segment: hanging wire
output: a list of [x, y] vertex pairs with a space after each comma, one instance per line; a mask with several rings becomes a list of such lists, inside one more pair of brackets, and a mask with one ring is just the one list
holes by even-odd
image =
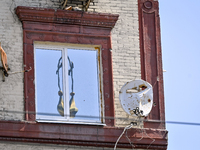
[[[14, 24], [17, 20], [17, 18], [13, 10], [17, 7], [16, 6], [15, 0], [12, 0], [12, 2], [9, 8], [10, 11], [13, 17], [14, 21]], [[14, 3], [14, 8], [12, 8], [12, 6]]]
[[125, 131], [132, 128], [133, 124], [131, 122], [131, 124], [125, 127], [122, 133], [117, 140], [115, 144], [114, 150], [116, 150], [117, 144], [124, 133]]
[[155, 139], [150, 137], [146, 132], [146, 130], [143, 130], [143, 131], [146, 135], [146, 136], [152, 140], [152, 141], [147, 148], [147, 149], [151, 146], [154, 141], [155, 143]]
[[[173, 121], [158, 120], [144, 119], [143, 122], [159, 123], [175, 124], [182, 125], [187, 125], [200, 126], [200, 123], [190, 122]], [[7, 110], [3, 109], [5, 110], [0, 110], [0, 113], [4, 113], [17, 114], [36, 114], [54, 116], [59, 116], [58, 114], [52, 113], [44, 113], [36, 112], [38, 113], [31, 111], [15, 111]], [[117, 117], [100, 117], [104, 119], [116, 120], [120, 119], [118, 120], [124, 120], [132, 122], [135, 121], [133, 122], [138, 122], [142, 120], [135, 119], [133, 118]], [[90, 116], [80, 115], [77, 117], [90, 118], [100, 118], [97, 116]]]
[[[146, 133], [145, 134], [148, 138], [152, 139], [152, 141], [147, 148], [148, 149], [155, 140], [156, 139], [151, 138], [146, 132], [146, 130], [140, 129], [142, 134], [142, 137], [139, 139], [133, 140], [135, 141], [139, 141], [143, 139], [144, 138], [144, 134], [142, 133]], [[135, 146], [134, 145], [131, 141], [127, 135], [127, 129], [126, 132], [126, 137], [132, 147], [133, 150]], [[137, 115], [137, 119], [138, 119], [140, 123], [141, 121], [141, 116], [139, 115]], [[133, 125], [134, 125], [134, 123], [130, 123]], [[125, 126], [125, 128], [126, 128], [126, 127]]]
[[8, 75], [20, 73], [28, 72], [32, 70], [31, 66], [28, 70], [19, 71], [15, 72], [9, 72]]
[[[129, 137], [127, 135], [127, 129], [126, 132], [126, 138], [127, 138], [129, 142], [132, 147], [133, 150], [135, 147], [133, 143], [134, 143], [134, 141], [139, 141], [143, 139], [143, 132], [140, 133], [142, 133], [142, 137], [140, 139], [136, 139], [132, 142], [131, 141]], [[138, 120], [141, 121], [141, 117], [138, 117]], [[138, 128], [135, 129], [138, 130]], [[141, 129], [141, 131], [142, 131], [142, 130]]]
[[[154, 141], [155, 143], [155, 139], [150, 137], [146, 132], [146, 130], [136, 128], [138, 129], [136, 130], [141, 130], [142, 137], [140, 139], [136, 139], [132, 142], [137, 141], [141, 141], [144, 137], [144, 132], [146, 136], [152, 140], [152, 142], [148, 145], [147, 150], [153, 143]], [[127, 138], [129, 142], [132, 147], [133, 150], [135, 147], [133, 143], [132, 143], [130, 139], [127, 135], [127, 129], [126, 132], [126, 138]]]
[[132, 143], [130, 139], [127, 135], [127, 129], [126, 132], [126, 137], [132, 147], [133, 150], [135, 147], [133, 143]]
[[137, 130], [140, 130], [142, 134], [142, 137], [140, 139], [136, 139], [133, 141], [141, 141], [143, 138], [144, 137], [143, 132], [142, 130], [137, 128]]

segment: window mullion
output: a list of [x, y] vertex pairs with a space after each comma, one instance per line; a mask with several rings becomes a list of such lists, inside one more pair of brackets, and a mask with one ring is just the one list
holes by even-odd
[[63, 52], [62, 56], [63, 60], [62, 58], [63, 62], [63, 77], [64, 81], [63, 79], [64, 96], [64, 111], [65, 117], [68, 121], [69, 119], [69, 114], [70, 116], [69, 111], [69, 104], [68, 106], [69, 102], [69, 88], [68, 84], [69, 86], [68, 82], [69, 84], [68, 77], [68, 67], [67, 63], [68, 65], [67, 56], [67, 48], [63, 48]]

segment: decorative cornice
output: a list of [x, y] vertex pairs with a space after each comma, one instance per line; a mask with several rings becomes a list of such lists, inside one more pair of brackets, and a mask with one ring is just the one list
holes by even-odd
[[[114, 127], [90, 126], [84, 126], [76, 124], [77, 125], [63, 124], [58, 125], [54, 124], [43, 124], [31, 122], [11, 121], [0, 121], [0, 140], [9, 141], [23, 142], [44, 143], [55, 144], [78, 145], [86, 146], [105, 147], [114, 147], [115, 143], [122, 132], [123, 132], [124, 128]], [[127, 131], [127, 135], [122, 136], [117, 146], [119, 148], [132, 148], [133, 144], [135, 148], [140, 148], [145, 149], [148, 147], [151, 149], [167, 149], [167, 131], [160, 129], [140, 129], [132, 128]], [[127, 136], [132, 143], [131, 145], [127, 139]], [[145, 134], [141, 134], [142, 131]], [[155, 141], [152, 143], [152, 139]], [[143, 140], [136, 140], [141, 139]]]
[[[101, 142], [93, 142], [75, 141], [63, 140], [57, 139], [59, 140], [47, 139], [42, 139], [28, 138], [10, 137], [0, 137], [1, 142], [2, 141], [4, 141], [11, 142], [9, 141], [18, 142], [22, 142], [37, 143], [54, 144], [71, 145], [80, 146], [84, 146], [101, 147], [106, 147], [113, 148], [115, 145], [115, 143]], [[167, 146], [165, 145], [150, 145], [151, 149], [163, 150], [167, 149]], [[124, 148], [132, 148], [132, 145], [129, 143], [119, 143], [118, 142], [117, 147]], [[135, 144], [134, 147], [137, 148], [142, 148], [146, 149], [149, 145], [139, 144]]]
[[115, 24], [118, 19], [119, 15], [115, 14], [99, 13], [91, 12], [75, 11], [59, 10], [42, 8], [26, 7], [22, 6], [18, 6], [16, 9], [16, 13], [21, 21], [26, 21], [51, 23], [66, 24], [81, 25], [92, 26], [108, 28], [113, 28]]

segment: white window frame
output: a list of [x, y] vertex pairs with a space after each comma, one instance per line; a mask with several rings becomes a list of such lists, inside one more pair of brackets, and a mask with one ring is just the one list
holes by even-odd
[[[104, 116], [104, 111], [103, 105], [104, 107], [103, 96], [102, 72], [102, 67], [100, 46], [98, 45], [92, 45], [74, 44], [70, 44], [51, 42], [45, 42], [35, 41], [34, 44], [34, 53], [35, 54], [36, 49], [56, 50], [58, 50], [62, 51], [62, 58], [66, 58], [62, 60], [63, 62], [63, 68], [62, 66], [63, 72], [63, 84], [64, 82], [63, 86], [63, 96], [64, 104], [64, 112], [65, 116], [64, 117], [56, 116], [49, 116], [38, 114], [37, 107], [37, 88], [36, 90], [37, 85], [37, 81], [36, 70], [37, 72], [36, 63], [36, 56], [34, 55], [34, 59], [35, 73], [35, 97], [36, 117], [36, 121], [39, 122], [46, 122], [61, 123], [90, 124], [104, 125], [105, 120], [103, 116]], [[98, 72], [97, 70], [98, 82], [98, 91], [99, 111], [99, 120], [89, 120], [83, 119], [85, 120], [75, 119], [71, 119], [69, 115], [69, 104], [69, 99], [67, 98], [69, 93], [68, 80], [68, 76], [67, 71], [68, 73], [67, 62], [67, 49], [71, 49], [88, 50], [97, 51], [97, 61], [98, 67], [97, 65]]]

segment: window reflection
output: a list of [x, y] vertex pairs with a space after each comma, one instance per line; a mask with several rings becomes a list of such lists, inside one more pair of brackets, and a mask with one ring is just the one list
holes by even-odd
[[57, 107], [57, 109], [60, 115], [63, 116], [64, 116], [64, 106], [63, 93], [61, 89], [61, 84], [60, 86], [61, 82], [60, 79], [62, 75], [62, 73], [60, 76], [60, 70], [62, 70], [62, 65], [63, 67], [62, 63], [63, 65], [62, 61], [62, 57], [60, 57], [60, 59], [58, 61], [56, 73], [58, 77], [58, 86], [59, 90], [58, 93], [59, 97], [59, 101]]
[[[62, 55], [62, 51], [58, 50], [35, 49], [35, 54], [36, 80], [36, 102], [37, 100], [36, 109], [37, 113], [41, 115], [47, 115], [60, 116], [57, 110], [57, 105], [60, 98], [58, 91], [61, 91], [62, 91], [63, 85], [62, 73], [62, 69], [59, 69], [58, 74], [59, 72], [60, 80], [60, 85], [58, 85], [58, 81], [58, 77], [56, 73], [58, 62]], [[58, 90], [58, 86], [61, 88]]]
[[[98, 68], [97, 51], [93, 50], [84, 50], [72, 49], [68, 49], [67, 54], [73, 64], [73, 83], [70, 76], [69, 77], [69, 87], [72, 87], [72, 83], [73, 85], [73, 90], [69, 88], [69, 93], [74, 92], [74, 99], [76, 106], [78, 109], [78, 111], [73, 119], [99, 120], [100, 115], [99, 96], [99, 91]], [[68, 63], [68, 68], [70, 68], [70, 66]]]
[[36, 85], [36, 110], [38, 114], [36, 119], [66, 120], [81, 121], [88, 120], [100, 122], [100, 116], [101, 106], [99, 100], [99, 83], [98, 52], [95, 50], [69, 49], [58, 50], [46, 49], [35, 49]]
[[78, 111], [78, 107], [77, 109], [74, 98], [75, 93], [74, 92], [74, 80], [73, 75], [74, 63], [70, 60], [69, 56], [67, 56], [68, 60], [68, 76], [72, 77], [71, 78], [71, 85], [68, 86], [70, 86], [69, 89], [71, 88], [71, 93], [69, 90], [70, 96], [69, 103], [70, 115], [71, 119], [72, 117], [73, 119]]

